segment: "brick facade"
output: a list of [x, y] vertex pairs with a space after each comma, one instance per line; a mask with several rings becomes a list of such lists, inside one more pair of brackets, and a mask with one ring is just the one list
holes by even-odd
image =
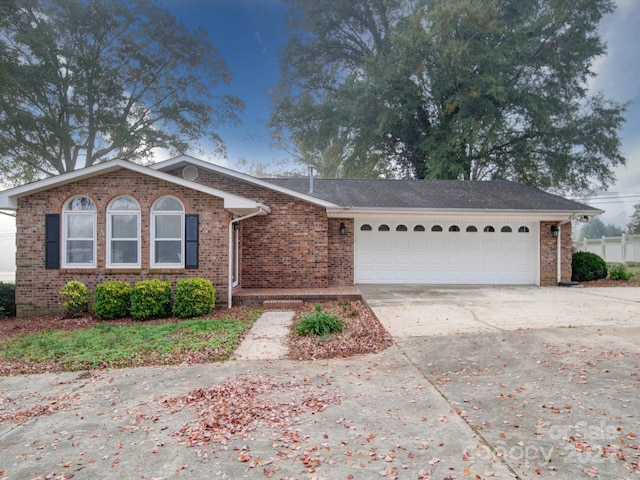
[[[80, 280], [93, 290], [97, 284], [107, 280], [124, 280], [132, 284], [142, 279], [155, 278], [170, 280], [174, 286], [178, 279], [198, 276], [209, 279], [213, 283], [219, 299], [225, 298], [227, 285], [228, 234], [227, 227], [230, 216], [223, 208], [222, 199], [126, 170], [120, 170], [30, 195], [19, 200], [17, 214], [16, 302], [19, 316], [36, 314], [59, 308], [58, 290], [69, 280]], [[86, 269], [44, 269], [45, 227], [45, 214], [61, 213], [64, 203], [74, 195], [85, 195], [93, 200], [97, 208], [97, 247], [96, 268]], [[183, 202], [186, 214], [199, 213], [199, 269], [150, 269], [150, 210], [153, 202], [164, 195], [173, 195]], [[120, 195], [129, 195], [137, 200], [141, 209], [141, 269], [106, 269], [106, 210], [110, 201]]]
[[[558, 222], [543, 222], [540, 222], [540, 285], [545, 286], [550, 286], [557, 285], [557, 247], [558, 239], [552, 236], [551, 229], [552, 224], [558, 226]], [[571, 223], [566, 223], [558, 227], [561, 229], [561, 281], [570, 281], [572, 273], [571, 269], [572, 253], [572, 245], [571, 234], [572, 228]]]

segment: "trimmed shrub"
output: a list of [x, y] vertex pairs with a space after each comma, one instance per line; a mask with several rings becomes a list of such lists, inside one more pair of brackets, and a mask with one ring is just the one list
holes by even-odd
[[171, 311], [171, 285], [169, 281], [164, 281], [156, 279], [143, 280], [136, 283], [131, 292], [131, 315], [140, 320], [165, 317], [169, 315]]
[[91, 294], [85, 284], [79, 281], [69, 281], [63, 286], [59, 292], [64, 310], [66, 315], [73, 317], [81, 315], [88, 311], [88, 306]]
[[316, 305], [313, 312], [302, 316], [296, 327], [296, 334], [305, 336], [314, 335], [325, 337], [332, 333], [342, 331], [347, 325], [335, 315], [332, 315], [322, 311], [322, 307], [320, 305]]
[[174, 315], [180, 318], [190, 318], [209, 314], [215, 306], [215, 290], [212, 284], [209, 280], [202, 278], [181, 279], [177, 284], [173, 308]]
[[101, 319], [114, 319], [128, 316], [130, 312], [131, 294], [132, 289], [128, 282], [115, 280], [106, 281], [96, 286], [94, 295], [93, 310], [97, 317]]
[[600, 256], [590, 252], [578, 252], [573, 255], [572, 262], [572, 280], [580, 282], [602, 279], [606, 278], [608, 273], [606, 263]]
[[628, 281], [633, 277], [633, 273], [628, 270], [624, 265], [614, 265], [609, 268], [609, 278], [612, 280], [617, 280]]
[[15, 291], [15, 284], [11, 283], [4, 283], [0, 282], [0, 319], [9, 316], [16, 316]]

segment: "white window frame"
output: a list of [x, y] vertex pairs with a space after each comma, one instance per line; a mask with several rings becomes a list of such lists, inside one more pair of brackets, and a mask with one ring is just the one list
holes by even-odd
[[[151, 268], [184, 268], [185, 262], [185, 211], [183, 203], [177, 198], [173, 196], [163, 196], [156, 200], [151, 208], [150, 261]], [[172, 263], [155, 263], [156, 253], [156, 225], [157, 218], [161, 216], [175, 216], [180, 215], [180, 230], [181, 234], [180, 238], [164, 238], [158, 241], [173, 241], [180, 240], [180, 262]], [[156, 206], [164, 198], [170, 198], [179, 202], [182, 207], [181, 211], [156, 211]]]
[[[106, 220], [107, 243], [106, 248], [106, 264], [108, 268], [141, 268], [141, 210], [138, 202], [133, 197], [126, 195], [120, 195], [112, 200], [108, 206]], [[111, 262], [112, 254], [112, 240], [129, 241], [136, 240], [137, 244], [137, 263], [121, 263]], [[136, 238], [112, 238], [112, 230], [113, 218], [121, 215], [125, 215], [129, 216], [136, 215]], [[113, 206], [118, 199], [127, 198], [135, 202], [138, 207], [137, 211], [135, 210], [113, 210]]]
[[[62, 268], [95, 269], [97, 266], [96, 262], [97, 254], [97, 207], [95, 202], [89, 197], [85, 195], [77, 195], [67, 200], [63, 206], [62, 215], [63, 219], [62, 224], [62, 249], [61, 262]], [[67, 261], [68, 255], [68, 242], [76, 240], [87, 241], [87, 238], [77, 238], [68, 236], [69, 220], [72, 217], [78, 217], [81, 216], [87, 216], [92, 218], [93, 223], [92, 252], [93, 261], [86, 263], [75, 263]], [[94, 210], [68, 210], [69, 204], [77, 198], [86, 198], [92, 202]]]

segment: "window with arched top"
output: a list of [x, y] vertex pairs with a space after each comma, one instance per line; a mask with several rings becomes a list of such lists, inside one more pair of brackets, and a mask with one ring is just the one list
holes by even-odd
[[456, 225], [453, 225], [449, 227], [448, 231], [451, 232], [460, 232], [460, 227]]
[[382, 231], [387, 232], [390, 230], [389, 226], [385, 224], [383, 224], [378, 227], [378, 231]]
[[501, 228], [501, 232], [504, 233], [510, 233], [512, 232], [512, 228], [509, 226], [504, 226]]
[[466, 227], [466, 232], [468, 232], [472, 233], [477, 232], [477, 227], [476, 227], [472, 225]]
[[76, 268], [96, 268], [96, 229], [97, 209], [95, 203], [89, 198], [85, 196], [76, 196], [67, 201], [63, 208], [63, 213], [62, 266]]
[[401, 224], [397, 226], [396, 229], [397, 232], [407, 232], [408, 230], [407, 226], [402, 224]]
[[152, 207], [151, 212], [151, 267], [184, 267], [184, 233], [185, 229], [184, 222], [185, 217], [183, 204], [176, 198], [171, 196], [165, 196], [157, 200]]
[[439, 225], [433, 225], [431, 229], [432, 232], [442, 232], [443, 230], [441, 226]]
[[425, 227], [422, 225], [415, 225], [413, 229], [414, 232], [425, 232]]
[[519, 233], [529, 233], [529, 228], [525, 226], [520, 226], [518, 230]]
[[372, 231], [372, 229], [371, 225], [367, 224], [365, 224], [360, 227], [361, 232], [362, 231]]
[[490, 226], [485, 226], [483, 230], [486, 233], [491, 233], [495, 232], [495, 228], [494, 227], [489, 225]]
[[139, 205], [137, 201], [131, 197], [127, 196], [119, 196], [110, 202], [107, 209], [107, 267], [120, 267], [133, 268], [140, 267], [140, 217], [141, 213]]

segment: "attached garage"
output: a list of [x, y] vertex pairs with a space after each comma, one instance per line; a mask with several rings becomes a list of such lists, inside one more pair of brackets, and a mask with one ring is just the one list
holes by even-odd
[[409, 221], [393, 221], [372, 217], [355, 221], [355, 283], [438, 284], [536, 284], [538, 268], [538, 224], [534, 222], [508, 221], [498, 219], [477, 221], [421, 221], [417, 219]]

